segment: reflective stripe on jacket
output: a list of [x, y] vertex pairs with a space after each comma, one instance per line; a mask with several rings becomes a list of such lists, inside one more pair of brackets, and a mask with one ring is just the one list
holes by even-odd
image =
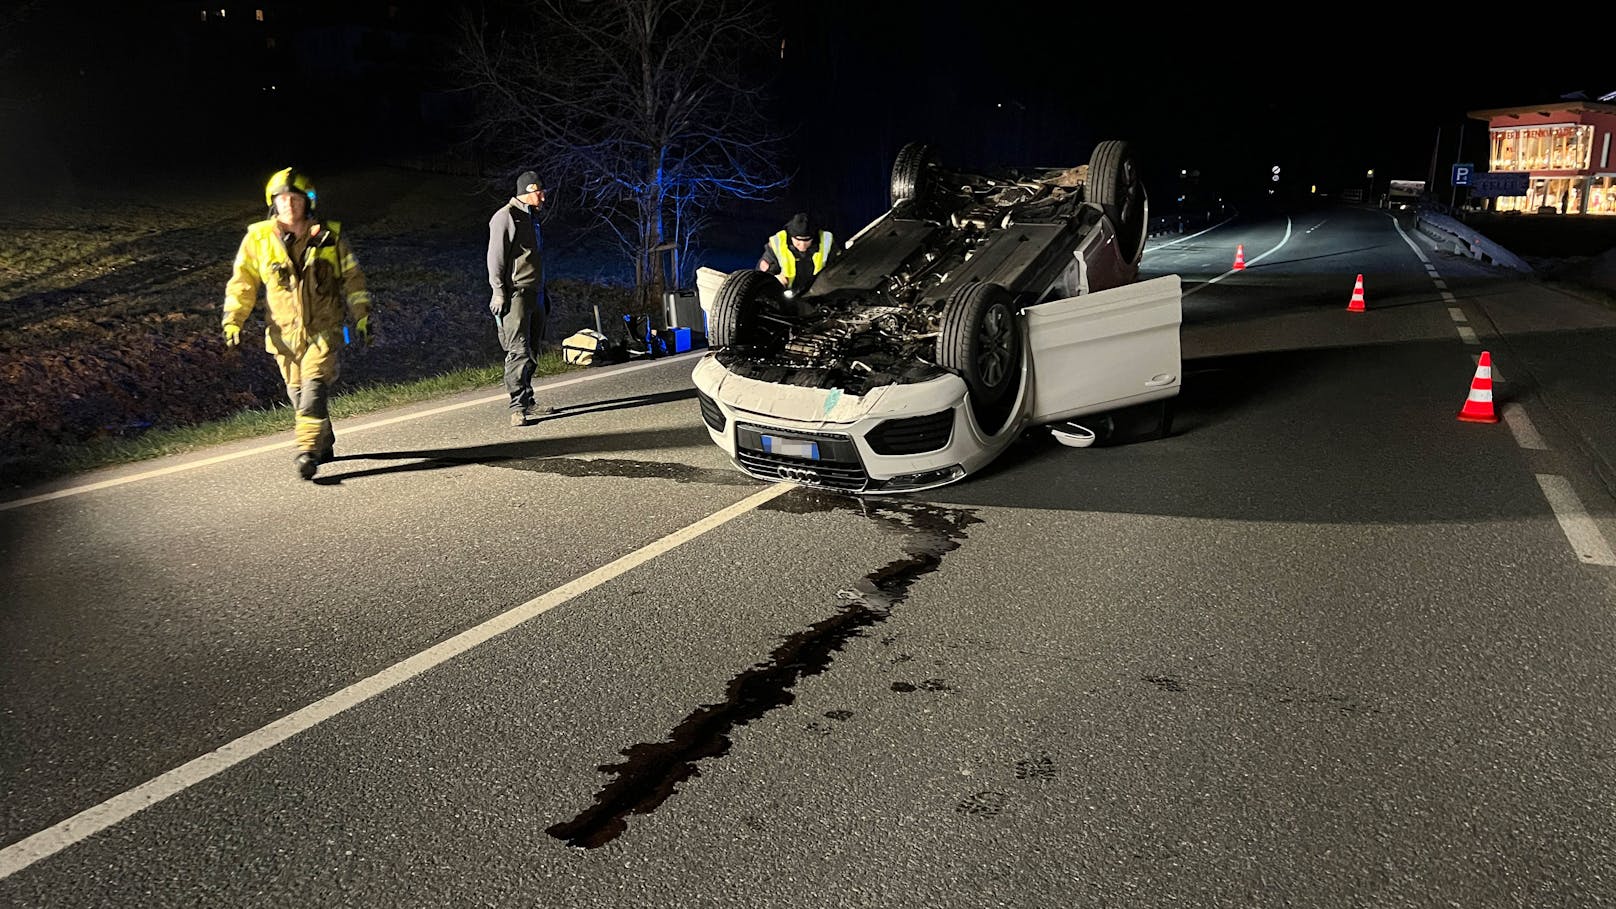
[[370, 300], [362, 270], [340, 232], [339, 222], [314, 222], [304, 245], [300, 263], [294, 263], [277, 220], [270, 219], [250, 224], [235, 257], [232, 276], [227, 284], [222, 323], [243, 326], [256, 306], [260, 287], [264, 288], [269, 324], [266, 334], [266, 346], [270, 351], [300, 356], [314, 338], [329, 332], [339, 332], [347, 318], [356, 322], [369, 314]]
[[[785, 230], [781, 230], [771, 237], [770, 243], [773, 252], [781, 267], [782, 275], [786, 278], [788, 286], [796, 279], [796, 251], [790, 245], [790, 241]], [[831, 231], [820, 231], [819, 242], [812, 254], [813, 274], [817, 275], [823, 268], [833, 241]]]

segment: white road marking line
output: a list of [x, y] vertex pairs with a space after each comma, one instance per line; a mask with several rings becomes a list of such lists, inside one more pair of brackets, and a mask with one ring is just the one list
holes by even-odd
[[1214, 230], [1233, 220], [1232, 216], [1218, 223], [1203, 229], [1193, 234], [1178, 237], [1170, 241], [1151, 247], [1152, 251], [1163, 249], [1188, 240], [1201, 236]]
[[1391, 220], [1396, 231], [1419, 259], [1423, 263], [1429, 268], [1431, 264], [1430, 260], [1418, 243], [1405, 231], [1395, 217], [1388, 213], [1387, 217]]
[[[0, 511], [110, 488], [270, 452], [292, 448], [296, 442], [286, 441], [273, 443], [108, 480], [100, 481], [0, 503]], [[343, 435], [374, 429], [392, 424], [500, 401], [508, 401], [508, 396], [503, 391], [499, 394], [394, 417], [380, 419], [354, 426], [342, 426]], [[599, 378], [637, 371], [705, 353], [701, 351], [678, 355], [659, 361], [640, 364], [535, 386], [536, 391], [560, 388]]]
[[1439, 290], [1447, 290], [1447, 284], [1441, 278], [1436, 278], [1433, 282]]
[[[1277, 251], [1287, 243], [1292, 234], [1292, 220], [1287, 216], [1287, 227], [1284, 235], [1278, 244], [1263, 253], [1246, 260], [1245, 264], [1249, 266], [1254, 264]], [[1204, 283], [1187, 291], [1182, 292], [1181, 297], [1187, 297], [1232, 275], [1237, 274], [1237, 270], [1231, 269], [1208, 280]]]
[[1454, 304], [1458, 302], [1456, 296], [1449, 291], [1444, 290], [1441, 294], [1444, 301], [1450, 304]]
[[793, 483], [777, 483], [736, 503], [406, 659], [129, 790], [0, 850], [0, 880], [62, 851], [154, 805], [208, 779], [401, 684], [726, 523], [796, 487]]
[[1537, 474], [1536, 477], [1564, 533], [1580, 560], [1585, 563], [1616, 567], [1616, 555], [1605, 540], [1594, 521], [1589, 517], [1569, 483], [1561, 476]]
[[1535, 450], [1550, 450], [1535, 428], [1525, 411], [1518, 403], [1507, 403], [1502, 406], [1502, 417], [1512, 432], [1521, 448]]
[[1457, 331], [1462, 340], [1467, 344], [1474, 345], [1479, 345], [1479, 340], [1474, 330], [1467, 325], [1457, 326]]
[[1463, 323], [1467, 322], [1467, 318], [1462, 310], [1457, 307], [1449, 307], [1448, 312], [1452, 320], [1457, 323]]

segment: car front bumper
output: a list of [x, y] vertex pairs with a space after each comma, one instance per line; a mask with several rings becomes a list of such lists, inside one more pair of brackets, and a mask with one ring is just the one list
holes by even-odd
[[838, 389], [811, 388], [760, 381], [732, 373], [710, 353], [698, 362], [693, 375], [708, 433], [742, 471], [760, 480], [793, 482], [852, 493], [877, 493], [924, 490], [952, 483], [987, 463], [1016, 435], [1013, 431], [986, 437], [972, 419], [964, 381], [951, 373], [920, 383], [879, 387], [862, 396], [846, 395]]

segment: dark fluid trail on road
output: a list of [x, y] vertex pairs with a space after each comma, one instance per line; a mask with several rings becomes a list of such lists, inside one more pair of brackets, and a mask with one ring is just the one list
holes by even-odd
[[938, 569], [944, 555], [960, 546], [968, 526], [980, 522], [973, 510], [944, 508], [924, 503], [860, 500], [802, 490], [769, 502], [762, 509], [804, 514], [855, 508], [902, 536], [905, 555], [869, 573], [857, 583], [853, 600], [838, 604], [836, 613], [787, 638], [766, 658], [729, 681], [723, 702], [700, 706], [672, 730], [665, 741], [637, 744], [619, 751], [627, 760], [597, 768], [617, 777], [597, 794], [594, 805], [572, 820], [551, 826], [546, 833], [576, 847], [597, 848], [626, 832], [628, 814], [649, 814], [675, 793], [679, 783], [699, 775], [699, 761], [728, 754], [731, 746], [730, 732], [796, 700], [792, 689], [800, 680], [826, 671], [845, 644], [890, 616], [892, 608], [906, 599], [915, 580]]

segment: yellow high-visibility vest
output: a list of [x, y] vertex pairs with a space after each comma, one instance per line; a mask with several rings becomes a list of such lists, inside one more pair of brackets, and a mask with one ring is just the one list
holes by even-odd
[[[781, 230], [771, 238], [771, 246], [780, 265], [788, 286], [794, 282], [796, 273], [796, 252], [790, 245], [790, 240], [785, 230]], [[817, 275], [823, 268], [830, 250], [833, 239], [832, 232], [822, 230], [819, 234], [819, 243], [812, 256], [813, 274]]]

